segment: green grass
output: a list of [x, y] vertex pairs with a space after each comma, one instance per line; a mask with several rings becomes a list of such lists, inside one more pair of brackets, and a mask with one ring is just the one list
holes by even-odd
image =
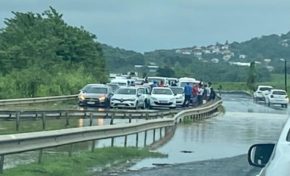
[[[214, 84], [214, 88], [217, 89], [219, 88], [219, 85], [222, 85], [222, 90], [244, 90], [249, 91], [248, 86], [247, 88], [246, 82], [218, 82]], [[281, 89], [285, 89], [285, 79], [284, 74], [272, 74], [271, 77], [271, 81], [265, 82], [257, 82], [256, 85], [270, 85], [274, 87], [275, 88]], [[290, 75], [287, 75], [287, 83], [288, 81], [287, 87], [288, 93], [289, 95], [290, 87]]]
[[5, 170], [3, 176], [82, 176], [97, 175], [97, 173], [93, 172], [93, 168], [101, 167], [104, 168], [105, 166], [124, 163], [132, 159], [140, 159], [150, 157], [164, 157], [165, 155], [159, 153], [151, 152], [145, 149], [140, 149], [131, 147], [129, 148], [119, 148], [115, 147], [113, 148], [108, 148], [96, 149], [95, 152], [88, 152], [74, 153], [72, 157], [68, 157], [67, 155], [53, 154], [45, 154], [44, 161], [40, 164], [29, 164], [17, 166], [13, 168]]
[[[33, 120], [34, 119], [26, 120], [20, 120], [20, 126], [19, 131], [16, 131], [16, 121], [15, 119], [13, 120], [0, 120], [0, 135], [6, 134], [23, 133], [28, 132], [43, 131], [42, 123], [41, 119], [37, 119]], [[69, 120], [70, 124], [69, 126], [66, 126], [66, 120], [63, 118], [58, 119], [54, 118], [47, 118], [46, 121], [46, 130], [55, 130], [59, 129], [72, 128], [78, 127], [83, 123], [79, 122], [83, 119], [76, 118], [72, 118]]]

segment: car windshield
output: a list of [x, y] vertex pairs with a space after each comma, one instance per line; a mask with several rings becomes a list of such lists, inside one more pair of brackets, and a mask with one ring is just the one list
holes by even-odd
[[107, 85], [111, 87], [113, 92], [115, 92], [119, 87], [119, 85], [115, 85], [114, 84], [110, 85]]
[[273, 88], [267, 87], [262, 87], [261, 86], [260, 91], [269, 91]]
[[101, 94], [106, 94], [108, 90], [106, 89], [108, 88], [99, 87], [89, 86], [91, 87], [87, 87], [85, 90], [86, 93], [90, 93]]
[[121, 88], [117, 90], [116, 93], [117, 94], [131, 95], [135, 95], [136, 93], [136, 89], [122, 88]]
[[157, 81], [155, 82], [160, 83], [161, 81], [165, 82], [165, 79], [159, 78], [148, 78], [148, 82], [152, 82]]
[[183, 88], [179, 88], [171, 87], [172, 92], [175, 94], [183, 94], [184, 91]]
[[167, 95], [172, 95], [172, 91], [169, 89], [153, 89], [152, 94], [156, 94]]
[[286, 92], [282, 91], [273, 91], [273, 93], [271, 94], [278, 95], [286, 95]]

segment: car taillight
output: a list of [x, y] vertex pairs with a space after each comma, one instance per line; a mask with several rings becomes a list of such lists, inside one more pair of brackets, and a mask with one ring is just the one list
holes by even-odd
[[272, 95], [269, 97], [274, 98], [274, 96]]

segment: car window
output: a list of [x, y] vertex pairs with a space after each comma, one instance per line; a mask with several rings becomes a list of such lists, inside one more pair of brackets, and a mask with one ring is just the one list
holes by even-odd
[[156, 94], [167, 95], [172, 95], [172, 91], [169, 89], [153, 89], [152, 94]]
[[272, 89], [268, 87], [262, 87], [258, 90], [263, 91], [270, 91]]
[[289, 128], [287, 136], [286, 141], [290, 142], [290, 130]]
[[183, 94], [183, 88], [171, 88], [172, 92], [175, 94]]
[[127, 89], [121, 88], [117, 90], [116, 94], [120, 94], [131, 95], [135, 95], [136, 93], [136, 89]]
[[273, 91], [273, 93], [271, 94], [278, 95], [286, 95], [286, 92], [282, 91]]
[[105, 94], [109, 91], [108, 90], [107, 88], [99, 87], [87, 87], [85, 91], [88, 93], [104, 94]]
[[145, 94], [145, 89], [143, 88], [139, 88], [138, 91], [138, 93]]

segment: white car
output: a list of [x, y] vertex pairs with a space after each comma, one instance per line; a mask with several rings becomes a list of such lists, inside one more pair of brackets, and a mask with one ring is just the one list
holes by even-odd
[[178, 106], [182, 106], [185, 100], [184, 91], [185, 90], [181, 87], [170, 87], [170, 88], [174, 94], [174, 95], [176, 99], [176, 105]]
[[266, 98], [265, 101], [268, 106], [271, 106], [273, 104], [278, 104], [282, 106], [283, 107], [287, 108], [288, 106], [289, 99], [285, 90], [279, 89], [272, 89], [269, 94], [264, 98]]
[[145, 108], [145, 96], [141, 93], [141, 89], [140, 89], [136, 87], [120, 87], [111, 98], [111, 100], [110, 104], [112, 108], [132, 108], [136, 109], [141, 108]]
[[250, 147], [249, 151], [248, 152], [248, 161], [250, 165], [257, 167], [263, 167], [262, 171], [256, 176], [290, 176], [290, 121], [290, 117], [284, 126], [279, 138], [277, 144], [256, 144]]
[[259, 101], [265, 101], [265, 98], [273, 88], [272, 86], [263, 85], [259, 85], [261, 86], [258, 86], [257, 90], [255, 91], [253, 95], [254, 101], [258, 102]]
[[151, 92], [150, 99], [149, 108], [159, 107], [176, 108], [176, 99], [171, 89], [167, 87], [154, 87]]

